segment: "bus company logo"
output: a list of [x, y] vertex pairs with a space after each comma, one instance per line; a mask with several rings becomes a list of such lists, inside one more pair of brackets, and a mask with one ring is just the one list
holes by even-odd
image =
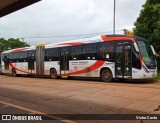
[[79, 68], [76, 66], [74, 66], [74, 70], [77, 70]]
[[11, 115], [2, 115], [2, 120], [11, 120]]

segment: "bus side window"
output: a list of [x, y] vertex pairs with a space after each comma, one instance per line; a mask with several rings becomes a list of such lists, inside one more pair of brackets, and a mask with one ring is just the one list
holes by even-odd
[[52, 61], [53, 60], [52, 57], [52, 49], [46, 49], [45, 52], [45, 61]]
[[20, 53], [18, 52], [14, 52], [9, 54], [9, 58], [10, 62], [19, 62]]
[[95, 60], [96, 58], [97, 48], [96, 43], [90, 43], [92, 44], [87, 44], [83, 45], [82, 51], [83, 55], [83, 60]]
[[20, 53], [16, 52], [14, 53], [13, 54], [13, 62], [18, 62], [19, 58], [19, 54]]
[[52, 55], [53, 61], [59, 61], [59, 55], [60, 57], [59, 51], [60, 53], [59, 48], [53, 48], [53, 54]]
[[71, 60], [81, 60], [82, 58], [82, 53], [81, 46], [73, 46], [71, 50]]
[[58, 61], [59, 59], [59, 54], [60, 56], [59, 52], [59, 48], [51, 48], [49, 49], [45, 49], [45, 61]]
[[114, 46], [113, 42], [101, 42], [103, 43], [99, 43], [98, 47], [98, 51], [97, 55], [98, 59], [102, 60], [113, 61], [114, 57]]
[[27, 56], [27, 52], [25, 51], [21, 52], [19, 54], [19, 61], [22, 62], [26, 62]]

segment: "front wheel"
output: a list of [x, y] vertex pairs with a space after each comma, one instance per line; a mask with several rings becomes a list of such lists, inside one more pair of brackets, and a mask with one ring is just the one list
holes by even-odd
[[113, 76], [111, 71], [108, 69], [106, 69], [102, 71], [101, 76], [102, 80], [105, 82], [109, 82], [113, 80]]
[[51, 79], [56, 79], [57, 77], [57, 71], [55, 69], [51, 69], [50, 74]]

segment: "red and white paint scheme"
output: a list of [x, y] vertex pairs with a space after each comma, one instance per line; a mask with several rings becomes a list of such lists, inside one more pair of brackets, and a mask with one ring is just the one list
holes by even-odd
[[102, 78], [103, 81], [111, 81], [115, 78], [122, 79], [148, 79], [155, 78], [157, 74], [157, 68], [155, 59], [154, 54], [154, 49], [150, 45], [148, 41], [142, 38], [134, 36], [135, 37], [120, 35], [100, 35], [102, 36], [97, 36], [89, 38], [81, 39], [76, 40], [57, 43], [47, 45], [41, 44], [37, 46], [28, 47], [15, 49], [6, 51], [2, 53], [2, 70], [4, 74], [10, 74], [14, 76], [25, 74], [30, 75], [46, 76], [50, 76], [52, 79], [56, 79], [58, 77], [66, 77], [70, 76], [77, 77], [97, 77]]

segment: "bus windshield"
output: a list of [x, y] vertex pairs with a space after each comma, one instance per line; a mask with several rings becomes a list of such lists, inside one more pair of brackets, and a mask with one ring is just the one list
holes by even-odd
[[140, 52], [142, 56], [142, 59], [145, 65], [150, 69], [155, 69], [156, 67], [156, 63], [155, 56], [154, 56], [150, 45], [148, 41], [144, 40], [137, 40], [137, 42]]

